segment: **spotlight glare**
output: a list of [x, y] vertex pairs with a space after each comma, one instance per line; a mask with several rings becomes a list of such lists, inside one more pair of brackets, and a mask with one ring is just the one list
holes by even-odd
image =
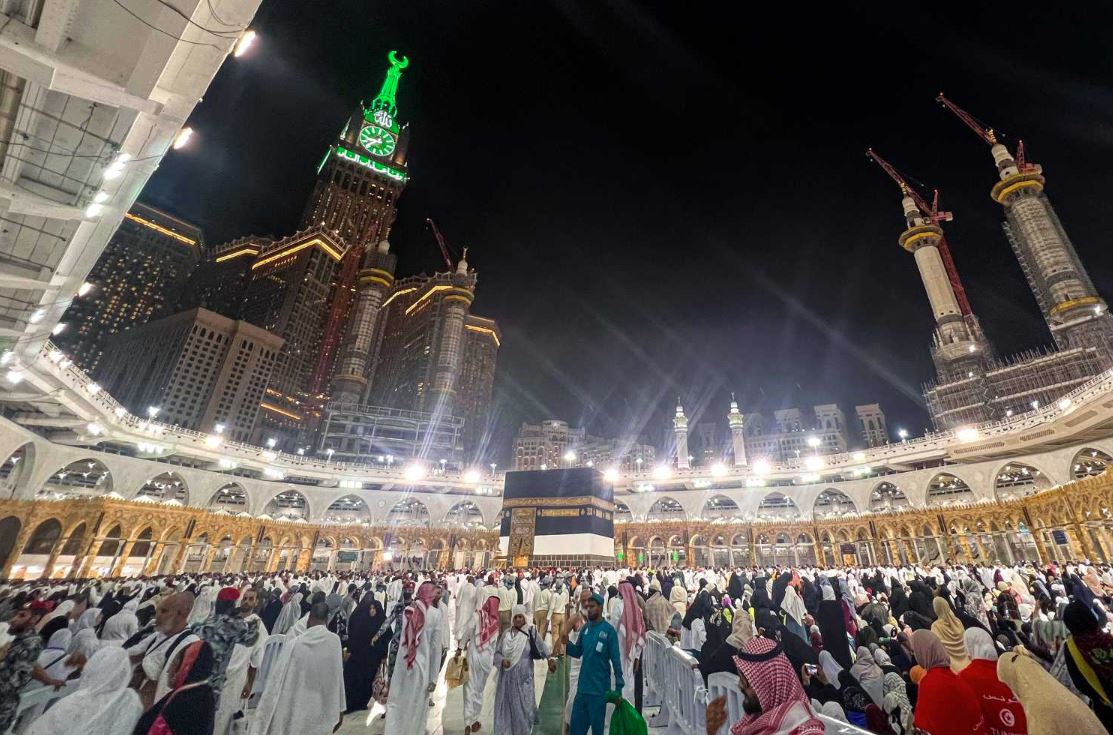
[[251, 29], [247, 29], [238, 40], [233, 51], [233, 56], [237, 58], [241, 57], [253, 45], [257, 38], [257, 34], [255, 30]]
[[190, 127], [183, 127], [178, 133], [175, 138], [172, 145], [173, 149], [178, 150], [187, 145], [193, 134], [193, 129]]

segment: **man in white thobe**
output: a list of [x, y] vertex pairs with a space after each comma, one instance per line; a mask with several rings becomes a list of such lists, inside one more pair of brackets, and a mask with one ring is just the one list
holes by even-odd
[[463, 687], [463, 716], [468, 734], [480, 730], [479, 716], [482, 709], [484, 693], [493, 668], [493, 656], [498, 638], [498, 596], [490, 596], [479, 608], [478, 613], [469, 618], [464, 627], [458, 631], [458, 638], [467, 649], [466, 655], [469, 668], [469, 676]]
[[470, 575], [463, 584], [458, 585], [455, 612], [455, 619], [454, 630], [457, 643], [457, 648], [461, 648], [464, 640], [464, 630], [475, 616], [477, 603], [476, 599], [478, 591]]
[[254, 732], [261, 735], [329, 735], [342, 721], [346, 707], [341, 644], [339, 637], [327, 630], [328, 608], [324, 601], [312, 605], [306, 632], [284, 645], [271, 673], [258, 707]]
[[168, 596], [157, 604], [155, 616], [155, 632], [141, 640], [130, 648], [126, 649], [133, 661], [138, 660], [144, 675], [139, 692], [146, 708], [170, 692], [169, 672], [174, 655], [199, 639], [186, 624], [189, 615], [195, 600], [190, 592], [182, 592]]
[[401, 635], [389, 688], [384, 735], [425, 735], [429, 713], [428, 696], [435, 690], [441, 662], [441, 611], [435, 606], [436, 588], [432, 583], [423, 583], [416, 592], [414, 602], [404, 613]]
[[254, 678], [254, 672], [258, 670], [262, 662], [264, 649], [268, 634], [259, 617], [254, 612], [257, 602], [257, 596], [254, 588], [248, 588], [241, 598], [240, 611], [243, 618], [250, 626], [254, 620], [258, 628], [259, 634], [255, 643], [250, 646], [235, 644], [226, 671], [225, 683], [220, 696], [220, 703], [215, 716], [214, 735], [227, 735], [235, 712], [242, 709], [244, 704], [243, 700], [250, 696], [250, 691]]

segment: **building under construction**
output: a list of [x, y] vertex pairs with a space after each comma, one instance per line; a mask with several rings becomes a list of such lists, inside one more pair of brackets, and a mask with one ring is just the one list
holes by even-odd
[[990, 194], [1004, 209], [1003, 228], [1049, 328], [1055, 348], [1030, 351], [1006, 358], [997, 357], [985, 337], [965, 295], [939, 223], [951, 219], [951, 214], [938, 211], [938, 197], [929, 205], [893, 168], [870, 151], [870, 156], [899, 184], [908, 228], [900, 237], [900, 245], [914, 254], [937, 322], [931, 350], [938, 377], [924, 386], [924, 396], [936, 430], [1003, 418], [1052, 403], [1083, 383], [1113, 367], [1113, 321], [1043, 190], [1046, 182], [1040, 166], [1025, 160], [1023, 142], [1018, 145], [1015, 157], [997, 138], [995, 134], [940, 94], [939, 100], [990, 146], [999, 177]]

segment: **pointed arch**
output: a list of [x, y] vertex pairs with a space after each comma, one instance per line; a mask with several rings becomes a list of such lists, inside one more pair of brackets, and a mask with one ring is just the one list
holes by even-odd
[[705, 520], [729, 518], [739, 518], [742, 514], [739, 505], [731, 498], [722, 494], [717, 494], [708, 498], [701, 511], [700, 517]]
[[687, 516], [681, 504], [675, 499], [670, 496], [662, 496], [651, 505], [646, 514], [646, 521], [686, 520]]
[[1070, 476], [1076, 479], [1095, 476], [1102, 474], [1113, 464], [1113, 457], [1101, 450], [1091, 447], [1085, 447], [1075, 454], [1070, 467], [1071, 472]]
[[310, 506], [306, 496], [291, 486], [271, 498], [264, 509], [264, 514], [275, 519], [289, 519], [293, 520], [306, 519], [310, 516]]
[[220, 487], [209, 500], [208, 507], [214, 509], [222, 509], [234, 514], [247, 511], [249, 500], [247, 492], [239, 483], [231, 482]]
[[780, 492], [775, 491], [766, 494], [759, 503], [757, 510], [758, 517], [769, 520], [786, 520], [797, 519], [801, 517], [800, 509], [792, 498]]
[[371, 514], [366, 502], [356, 495], [351, 494], [335, 499], [328, 507], [325, 512], [325, 521], [329, 521], [345, 523], [369, 523], [371, 519]]
[[887, 480], [876, 485], [870, 493], [869, 508], [870, 512], [886, 512], [909, 507], [910, 503], [904, 492], [896, 485]]
[[934, 507], [974, 503], [977, 499], [974, 493], [966, 482], [960, 478], [948, 472], [942, 472], [935, 475], [928, 483], [926, 500], [929, 507]]
[[836, 517], [850, 515], [856, 515], [859, 511], [856, 503], [847, 495], [841, 491], [833, 488], [827, 488], [818, 494], [813, 505], [813, 516], [817, 518]]
[[1050, 488], [1052, 483], [1041, 470], [1030, 464], [1015, 461], [1004, 464], [996, 473], [994, 483], [994, 491], [998, 500], [1007, 500], [1029, 496]]
[[114, 491], [110, 470], [99, 460], [94, 458], [84, 458], [64, 465], [53, 472], [38, 492], [38, 496], [65, 498], [102, 495]]
[[430, 522], [430, 516], [428, 508], [423, 502], [411, 496], [396, 502], [387, 513], [386, 520], [389, 525], [414, 526], [428, 526]]
[[184, 478], [174, 471], [165, 471], [147, 480], [136, 492], [134, 499], [139, 500], [146, 498], [160, 502], [168, 502], [173, 501], [178, 504], [189, 505], [189, 490]]
[[473, 501], [467, 500], [455, 504], [445, 513], [444, 522], [450, 526], [471, 527], [484, 527], [485, 521], [481, 510]]
[[35, 462], [35, 445], [31, 442], [26, 442], [15, 449], [0, 465], [0, 487], [7, 491], [9, 497], [22, 488], [31, 477]]

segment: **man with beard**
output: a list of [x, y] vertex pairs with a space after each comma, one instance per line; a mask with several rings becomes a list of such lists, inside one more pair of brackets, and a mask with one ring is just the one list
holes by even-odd
[[243, 701], [250, 696], [256, 673], [262, 661], [266, 641], [269, 636], [259, 617], [255, 612], [258, 602], [258, 594], [254, 588], [249, 587], [242, 594], [237, 614], [245, 623], [257, 625], [259, 633], [254, 643], [247, 644], [235, 643], [225, 674], [225, 682], [220, 695], [220, 704], [216, 713], [214, 733], [225, 733], [236, 712], [243, 709]]
[[[826, 726], [814, 714], [796, 673], [776, 642], [764, 637], [755, 637], [743, 645], [734, 659], [739, 675], [739, 687], [744, 696], [743, 704], [744, 718], [729, 729], [733, 735], [823, 735]], [[726, 697], [719, 697], [707, 706], [707, 732], [715, 733], [727, 722]]]

